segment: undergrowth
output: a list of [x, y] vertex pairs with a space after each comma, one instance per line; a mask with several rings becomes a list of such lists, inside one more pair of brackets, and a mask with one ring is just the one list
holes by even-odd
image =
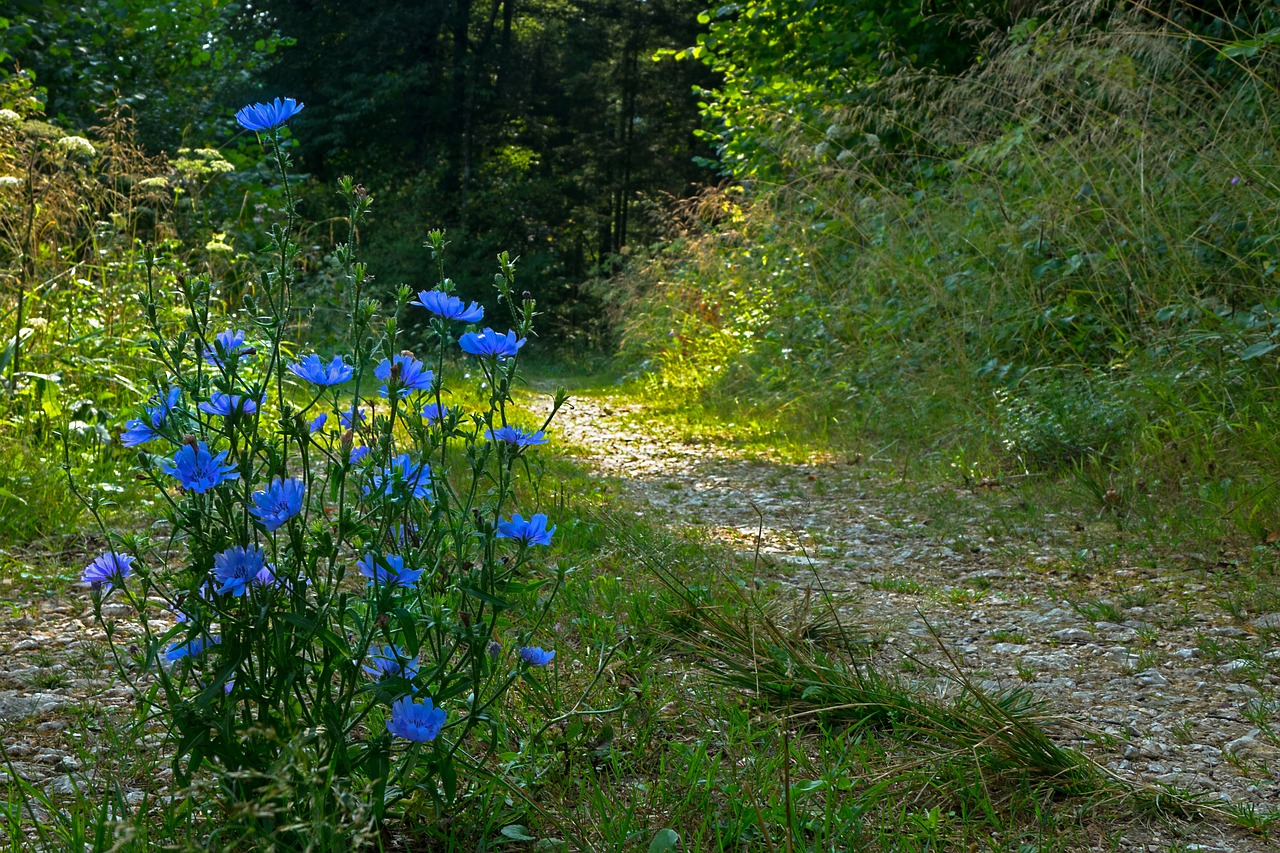
[[1274, 430], [1280, 307], [1274, 296], [1280, 225], [1273, 127], [1280, 105], [1273, 85], [1276, 51], [1218, 53], [1224, 44], [1136, 12], [1080, 23], [1067, 12], [1018, 26], [960, 79], [900, 74], [871, 86], [861, 105], [829, 113], [826, 127], [790, 125], [783, 114], [758, 117], [773, 130], [788, 183], [721, 187], [674, 211], [671, 240], [613, 284], [624, 328], [623, 356], [635, 376], [677, 408], [697, 403], [734, 420], [760, 419], [817, 445], [893, 458], [903, 469], [964, 480], [1035, 476], [1052, 483], [1084, 481], [1102, 503], [1223, 515], [1235, 532], [1260, 540], [1280, 525], [1273, 494], [1280, 467]]

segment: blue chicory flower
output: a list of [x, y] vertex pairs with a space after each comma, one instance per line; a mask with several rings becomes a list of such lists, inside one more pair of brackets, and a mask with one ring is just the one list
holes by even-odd
[[251, 131], [260, 132], [272, 130], [282, 125], [304, 108], [304, 104], [298, 102], [294, 99], [277, 97], [271, 103], [258, 103], [245, 106], [235, 114], [238, 124]]
[[[365, 445], [353, 447], [349, 455], [349, 464], [353, 466], [362, 461], [370, 452], [371, 448]], [[368, 494], [368, 488], [364, 491]]]
[[210, 400], [199, 404], [198, 408], [209, 414], [225, 417], [229, 417], [235, 414], [251, 415], [257, 412], [259, 404], [265, 401], [265, 395], [257, 400], [244, 396], [213, 391]]
[[362, 667], [364, 671], [379, 681], [394, 677], [400, 677], [411, 680], [418, 674], [419, 666], [417, 661], [407, 651], [393, 645], [371, 647], [369, 654], [370, 664]]
[[363, 489], [365, 496], [375, 492], [380, 492], [386, 495], [393, 495], [399, 485], [407, 488], [415, 499], [427, 498], [430, 494], [430, 468], [426, 463], [414, 464], [408, 454], [400, 454], [393, 458], [390, 464], [379, 473], [374, 473], [372, 489], [367, 486]]
[[238, 362], [240, 358], [248, 354], [248, 347], [244, 345], [246, 334], [243, 330], [227, 330], [215, 335], [213, 344], [205, 347], [203, 354], [206, 361], [215, 368], [224, 369], [224, 357], [232, 357], [234, 362]]
[[225, 464], [227, 451], [221, 451], [216, 456], [210, 453], [205, 442], [200, 442], [196, 445], [187, 444], [177, 451], [172, 462], [161, 463], [161, 470], [179, 480], [183, 487], [198, 494], [202, 494], [224, 482], [238, 479], [240, 475], [235, 466]]
[[358, 408], [353, 404], [352, 408], [347, 411], [340, 412], [339, 417], [341, 425], [344, 429], [352, 429], [364, 423], [365, 419], [364, 409]]
[[172, 662], [188, 657], [196, 657], [202, 654], [209, 646], [221, 643], [221, 637], [216, 635], [207, 638], [203, 637], [197, 637], [186, 643], [175, 643], [168, 648], [164, 655], [165, 660]]
[[375, 368], [374, 373], [376, 377], [384, 382], [379, 392], [381, 397], [388, 399], [391, 387], [395, 388], [400, 399], [407, 397], [411, 391], [425, 391], [430, 389], [434, 376], [433, 372], [424, 368], [420, 361], [410, 355], [400, 354], [391, 359], [383, 359]]
[[283, 526], [287, 520], [299, 514], [302, 508], [305, 488], [304, 482], [293, 477], [285, 481], [276, 476], [267, 489], [254, 492], [252, 496], [253, 505], [249, 509], [249, 513], [259, 519], [268, 532], [272, 532]]
[[519, 649], [520, 657], [529, 664], [536, 667], [542, 667], [548, 665], [555, 656], [556, 652], [553, 650], [548, 651], [544, 650], [540, 647], [523, 647]]
[[123, 585], [125, 579], [132, 574], [132, 567], [136, 558], [126, 553], [111, 551], [96, 557], [83, 571], [82, 582], [96, 590], [100, 590], [105, 597], [116, 585]]
[[506, 442], [516, 447], [521, 448], [537, 445], [546, 444], [547, 440], [543, 431], [527, 432], [517, 427], [508, 425], [495, 430], [491, 429], [485, 431], [485, 438], [494, 441]]
[[323, 428], [327, 420], [327, 413], [322, 412], [309, 423], [309, 433], [314, 434]]
[[434, 424], [446, 419], [454, 413], [455, 409], [451, 407], [444, 406], [439, 403], [431, 403], [424, 406], [421, 412], [421, 417], [429, 423]]
[[517, 352], [526, 342], [525, 338], [517, 339], [515, 331], [509, 331], [504, 335], [499, 334], [489, 327], [479, 333], [471, 332], [463, 335], [459, 340], [459, 345], [463, 351], [473, 355], [502, 359], [515, 356]]
[[217, 580], [222, 582], [222, 586], [215, 591], [219, 594], [228, 594], [238, 597], [246, 593], [248, 584], [253, 581], [263, 569], [265, 556], [263, 550], [257, 546], [252, 546], [247, 549], [241, 546], [233, 546], [216, 555], [214, 559], [214, 575]]
[[396, 555], [386, 555], [377, 559], [372, 553], [363, 556], [357, 563], [361, 575], [369, 578], [369, 585], [412, 588], [421, 576], [424, 570], [419, 569], [405, 568], [403, 557]]
[[440, 708], [434, 708], [431, 698], [425, 698], [423, 703], [413, 702], [409, 696], [393, 702], [391, 719], [386, 724], [387, 729], [392, 735], [416, 742], [428, 742], [434, 740], [439, 734], [446, 720], [446, 712]]
[[147, 442], [159, 437], [158, 430], [177, 404], [181, 394], [181, 389], [172, 386], [167, 393], [166, 397], [155, 405], [147, 407], [145, 411], [145, 418], [134, 419], [126, 422], [124, 431], [121, 435], [122, 444], [126, 447], [133, 447]]
[[347, 364], [341, 356], [335, 356], [329, 364], [324, 364], [316, 354], [311, 354], [301, 361], [288, 365], [288, 370], [303, 380], [319, 386], [326, 387], [342, 384], [348, 381], [352, 378], [354, 371], [353, 367]]
[[526, 520], [518, 513], [514, 513], [510, 521], [499, 521], [498, 526], [497, 538], [513, 539], [523, 546], [537, 545], [550, 546], [551, 538], [556, 529], [554, 525], [548, 530], [547, 525], [547, 515], [540, 513], [534, 514], [530, 519]]
[[121, 444], [126, 447], [134, 447], [148, 442], [158, 438], [159, 434], [151, 424], [141, 419], [131, 419], [126, 422], [125, 429], [121, 434]]
[[465, 306], [461, 299], [438, 290], [419, 292], [417, 300], [408, 304], [420, 306], [445, 319], [471, 323], [481, 321], [484, 312], [483, 308], [473, 301], [469, 306]]

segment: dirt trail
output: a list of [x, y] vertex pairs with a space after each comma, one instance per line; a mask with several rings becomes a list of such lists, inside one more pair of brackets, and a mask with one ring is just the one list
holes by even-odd
[[[1053, 710], [1116, 739], [1107, 747], [1081, 738], [1075, 742], [1121, 776], [1150, 783], [1166, 783], [1270, 810], [1280, 806], [1280, 745], [1270, 727], [1280, 730], [1280, 649], [1276, 643], [1280, 613], [1254, 614], [1237, 620], [1213, 602], [1201, 575], [1174, 567], [1110, 566], [1105, 559], [1080, 566], [1078, 524], [1050, 518], [1048, 525], [991, 525], [991, 511], [1002, 504], [1016, 516], [1016, 497], [993, 490], [942, 495], [945, 511], [928, 510], [929, 501], [912, 500], [908, 511], [894, 489], [849, 459], [783, 464], [747, 459], [727, 446], [687, 442], [671, 429], [646, 419], [640, 405], [580, 396], [563, 409], [554, 426], [560, 439], [582, 450], [583, 461], [617, 481], [643, 514], [679, 529], [701, 530], [753, 560], [759, 547], [758, 580], [797, 588], [826, 588], [850, 620], [885, 637], [883, 663], [908, 675], [917, 667], [913, 660], [943, 662], [921, 615], [941, 636], [972, 677], [987, 687], [1023, 683], [1050, 701]], [[1264, 850], [1272, 847], [1232, 831], [1221, 837], [1207, 827], [1200, 850]]]

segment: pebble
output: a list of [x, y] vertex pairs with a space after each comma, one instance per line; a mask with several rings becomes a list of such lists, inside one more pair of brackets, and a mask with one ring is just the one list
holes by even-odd
[[1273, 630], [1280, 629], [1280, 613], [1267, 613], [1259, 616], [1253, 621], [1253, 627], [1258, 630]]
[[1243, 735], [1224, 744], [1223, 751], [1232, 755], [1247, 755], [1255, 750], [1258, 746], [1258, 737], [1261, 733], [1259, 729], [1254, 729]]

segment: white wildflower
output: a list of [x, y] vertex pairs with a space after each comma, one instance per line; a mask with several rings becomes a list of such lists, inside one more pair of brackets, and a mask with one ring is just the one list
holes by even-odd
[[10, 175], [0, 176], [0, 189], [16, 188], [23, 184], [23, 179], [19, 177]]
[[21, 120], [21, 116], [16, 112], [10, 109], [0, 109], [0, 125], [10, 125], [19, 123]]
[[138, 182], [138, 186], [142, 188], [166, 188], [169, 186], [168, 179], [163, 176], [157, 176], [144, 179]]
[[68, 136], [57, 140], [57, 145], [69, 154], [87, 158], [95, 157], [97, 153], [95, 148], [89, 140], [79, 136]]

